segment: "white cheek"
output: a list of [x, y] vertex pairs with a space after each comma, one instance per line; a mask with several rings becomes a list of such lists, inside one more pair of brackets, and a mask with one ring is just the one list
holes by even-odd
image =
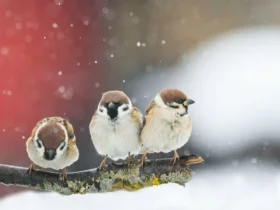
[[107, 115], [107, 111], [106, 108], [102, 107], [98, 107], [97, 113], [100, 115], [105, 116]]
[[[133, 107], [129, 104], [123, 104], [119, 107], [118, 108], [118, 116], [121, 117], [125, 115], [126, 115], [131, 112], [132, 108]], [[128, 109], [124, 111], [123, 109], [127, 107]]]
[[57, 158], [64, 154], [67, 148], [67, 144], [63, 149], [64, 150], [60, 150], [60, 148], [57, 148], [56, 153], [56, 158]]
[[37, 150], [38, 153], [40, 157], [44, 157], [44, 152], [45, 150], [43, 146], [40, 148], [36, 145], [34, 145]]

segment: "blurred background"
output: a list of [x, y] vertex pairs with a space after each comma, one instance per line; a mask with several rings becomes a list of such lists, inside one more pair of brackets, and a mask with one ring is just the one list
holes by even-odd
[[[255, 174], [265, 171], [278, 177], [280, 152], [280, 98], [280, 70], [280, 2], [276, 0], [213, 0], [203, 1], [181, 0], [172, 1], [166, 0], [124, 0], [120, 1], [106, 0], [39, 0], [0, 0], [0, 117], [0, 163], [27, 167], [30, 163], [25, 150], [25, 143], [37, 121], [48, 116], [61, 116], [70, 120], [74, 127], [80, 152], [80, 159], [67, 170], [71, 171], [82, 170], [96, 167], [102, 159], [96, 152], [90, 140], [88, 126], [93, 113], [103, 92], [112, 89], [124, 90], [143, 113], [150, 101], [160, 89], [168, 87], [180, 89], [197, 102], [190, 109], [194, 124], [192, 136], [188, 144], [179, 150], [180, 154], [196, 153], [205, 159], [204, 165], [192, 167], [197, 177], [201, 174], [227, 168], [233, 172], [245, 164], [248, 171], [260, 170]], [[0, 197], [27, 189], [0, 186]], [[172, 154], [154, 154], [148, 158], [172, 157]], [[280, 184], [277, 188], [269, 188], [274, 196], [280, 195]]]

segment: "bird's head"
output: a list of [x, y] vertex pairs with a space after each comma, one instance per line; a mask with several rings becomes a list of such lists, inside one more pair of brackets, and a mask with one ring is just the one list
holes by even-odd
[[103, 94], [101, 99], [99, 103], [97, 112], [101, 115], [106, 116], [108, 116], [110, 120], [115, 120], [131, 112], [132, 108], [133, 108], [130, 100], [126, 94], [124, 92], [116, 90], [112, 90], [114, 91], [108, 91]]
[[155, 101], [156, 105], [162, 108], [165, 108], [176, 112], [182, 116], [183, 116], [186, 114], [188, 114], [188, 106], [195, 103], [195, 101], [191, 99], [187, 98], [186, 94], [181, 91], [177, 89], [164, 89], [160, 91], [155, 98]]

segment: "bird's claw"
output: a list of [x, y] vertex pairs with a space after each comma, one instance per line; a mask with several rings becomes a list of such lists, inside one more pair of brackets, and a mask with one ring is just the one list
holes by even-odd
[[67, 172], [66, 168], [64, 168], [59, 176], [59, 179], [63, 181], [67, 179]]
[[106, 155], [104, 159], [102, 161], [99, 166], [99, 170], [100, 170], [106, 166], [106, 161], [108, 156]]
[[31, 162], [30, 167], [29, 165], [27, 172], [25, 173], [30, 175], [34, 170], [34, 164], [32, 163]]
[[179, 160], [179, 156], [177, 152], [176, 151], [175, 149], [174, 154], [174, 155], [171, 161], [172, 164], [175, 165], [177, 160]]

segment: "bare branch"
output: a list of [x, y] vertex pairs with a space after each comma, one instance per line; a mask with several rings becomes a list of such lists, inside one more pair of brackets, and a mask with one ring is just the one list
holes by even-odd
[[157, 185], [171, 182], [183, 185], [191, 179], [191, 172], [188, 165], [202, 163], [204, 160], [198, 155], [181, 156], [175, 165], [170, 164], [172, 159], [160, 159], [147, 161], [143, 168], [139, 166], [139, 161], [135, 161], [128, 165], [123, 163], [121, 164], [109, 164], [106, 168], [99, 170], [97, 168], [83, 171], [68, 173], [67, 180], [63, 181], [59, 179], [59, 174], [40, 170], [36, 170], [30, 175], [26, 174], [27, 168], [4, 165], [0, 165], [0, 183], [7, 186], [14, 185], [47, 191], [55, 192], [66, 195], [91, 193], [115, 191], [117, 190], [124, 189], [129, 191], [133, 190], [137, 190], [147, 186]]

